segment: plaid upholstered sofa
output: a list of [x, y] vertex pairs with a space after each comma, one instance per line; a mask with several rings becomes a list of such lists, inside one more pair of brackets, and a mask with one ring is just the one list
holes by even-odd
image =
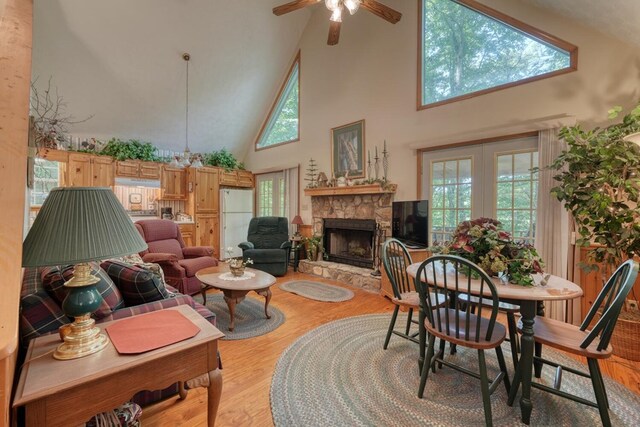
[[[97, 287], [103, 298], [101, 306], [93, 315], [97, 324], [166, 308], [182, 305], [189, 305], [211, 323], [216, 325], [216, 317], [208, 308], [194, 301], [192, 297], [178, 293], [176, 289], [164, 284], [158, 276], [148, 269], [119, 261], [106, 261], [101, 266], [94, 265], [95, 273], [100, 279]], [[62, 312], [61, 304], [66, 292], [62, 284], [72, 276], [73, 267], [27, 268], [24, 273], [21, 292], [20, 323], [21, 348], [25, 351], [31, 339], [48, 333], [57, 333], [59, 327], [72, 321]], [[177, 393], [178, 389], [177, 384], [164, 390], [156, 391], [144, 391], [135, 395], [132, 400], [141, 405], [153, 402]]]

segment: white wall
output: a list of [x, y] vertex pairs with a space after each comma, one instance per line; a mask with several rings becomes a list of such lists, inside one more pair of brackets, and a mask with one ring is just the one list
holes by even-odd
[[[320, 9], [313, 14], [300, 42], [301, 54], [301, 142], [260, 151], [248, 150], [245, 161], [249, 169], [257, 170], [289, 165], [295, 161], [300, 162], [302, 176], [311, 157], [317, 160], [320, 171], [330, 172], [330, 128], [361, 119], [366, 119], [366, 148], [381, 147], [385, 138], [391, 153], [389, 178], [399, 184], [396, 200], [417, 198], [417, 167], [416, 148], [539, 129], [578, 120], [592, 123], [605, 119], [607, 110], [615, 105], [631, 106], [640, 98], [640, 48], [622, 43], [594, 30], [537, 8], [509, 0], [483, 0], [485, 4], [572, 43], [579, 48], [578, 71], [552, 78], [421, 111], [416, 111], [417, 37], [417, 0], [398, 0], [392, 5], [403, 13], [402, 21], [393, 26], [363, 10], [344, 20], [339, 44], [333, 47], [327, 46], [328, 12]], [[304, 221], [310, 221], [310, 199], [301, 194], [301, 209]]]

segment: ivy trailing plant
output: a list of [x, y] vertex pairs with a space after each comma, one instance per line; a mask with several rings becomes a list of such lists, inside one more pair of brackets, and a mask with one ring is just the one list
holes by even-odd
[[157, 148], [148, 142], [143, 142], [133, 139], [127, 141], [123, 141], [117, 138], [112, 138], [102, 150], [100, 154], [110, 156], [120, 161], [130, 159], [148, 161], [159, 161], [161, 160], [157, 153]]
[[[626, 136], [640, 131], [640, 105], [638, 105], [618, 123], [604, 128], [585, 130], [579, 125], [561, 128], [559, 135], [568, 144], [568, 148], [548, 167], [559, 172], [554, 178], [559, 184], [550, 191], [558, 200], [565, 203], [565, 207], [573, 216], [579, 236], [576, 242], [578, 246], [589, 247], [593, 242], [599, 245], [588, 252], [590, 264], [579, 265], [586, 272], [599, 270], [593, 263], [603, 263], [612, 267], [640, 252], [640, 147], [634, 143], [624, 140]], [[617, 107], [609, 111], [609, 119], [616, 118], [622, 109]]]
[[203, 154], [203, 164], [213, 166], [224, 168], [226, 170], [230, 170], [237, 169], [244, 170], [245, 168], [244, 164], [236, 159], [233, 154], [229, 152], [224, 148], [218, 151], [214, 151], [210, 153]]

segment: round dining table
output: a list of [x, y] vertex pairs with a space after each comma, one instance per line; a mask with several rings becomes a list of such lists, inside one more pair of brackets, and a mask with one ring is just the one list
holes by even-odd
[[[533, 407], [530, 397], [532, 374], [534, 358], [534, 332], [533, 327], [536, 315], [544, 315], [544, 301], [570, 300], [582, 296], [583, 292], [580, 286], [570, 281], [554, 275], [545, 276], [546, 281], [541, 274], [533, 275], [535, 286], [525, 287], [506, 282], [498, 278], [494, 279], [499, 300], [519, 305], [522, 318], [521, 356], [515, 371], [514, 378], [508, 400], [508, 404], [513, 405], [520, 383], [522, 384], [522, 394], [520, 399], [521, 415], [522, 422], [528, 425]], [[471, 294], [480, 295], [480, 280], [471, 279]], [[407, 269], [407, 273], [415, 279], [421, 263], [413, 263]], [[421, 333], [420, 354], [420, 363], [424, 362], [425, 342], [425, 334]], [[485, 285], [484, 296], [490, 296], [490, 292]], [[425, 269], [425, 276], [429, 277], [431, 269]], [[453, 276], [455, 272], [447, 273]]]

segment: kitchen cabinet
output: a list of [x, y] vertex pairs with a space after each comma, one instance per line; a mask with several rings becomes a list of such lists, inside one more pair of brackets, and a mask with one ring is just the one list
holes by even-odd
[[[381, 294], [391, 299], [395, 297], [393, 291], [391, 283], [381, 262], [380, 268], [381, 272]], [[413, 263], [425, 261], [432, 253], [425, 248], [421, 249], [417, 249], [407, 248], [410, 255]]]
[[254, 178], [252, 172], [248, 171], [240, 170], [236, 170], [228, 171], [222, 170], [220, 173], [220, 185], [223, 186], [241, 187], [252, 188], [254, 185]]
[[144, 178], [145, 179], [160, 179], [162, 163], [150, 162], [135, 160], [124, 160], [116, 162], [116, 170], [115, 175], [119, 177]]
[[62, 166], [62, 181], [64, 186], [69, 187], [105, 187], [114, 186], [113, 159], [106, 156], [100, 156], [84, 153], [79, 153], [73, 152], [68, 154], [68, 162]]
[[219, 170], [216, 168], [212, 168], [202, 167], [204, 168], [190, 169], [192, 187], [193, 191], [192, 194], [195, 214], [207, 214], [217, 213], [219, 209]]
[[179, 229], [185, 245], [188, 247], [195, 246], [195, 224], [179, 224]]
[[196, 216], [195, 222], [196, 224], [196, 246], [214, 246], [214, 256], [218, 258], [220, 257], [219, 244], [219, 219], [217, 214], [202, 214]]
[[187, 200], [187, 171], [181, 168], [171, 167], [166, 165], [162, 167], [161, 174], [161, 199], [168, 200]]

